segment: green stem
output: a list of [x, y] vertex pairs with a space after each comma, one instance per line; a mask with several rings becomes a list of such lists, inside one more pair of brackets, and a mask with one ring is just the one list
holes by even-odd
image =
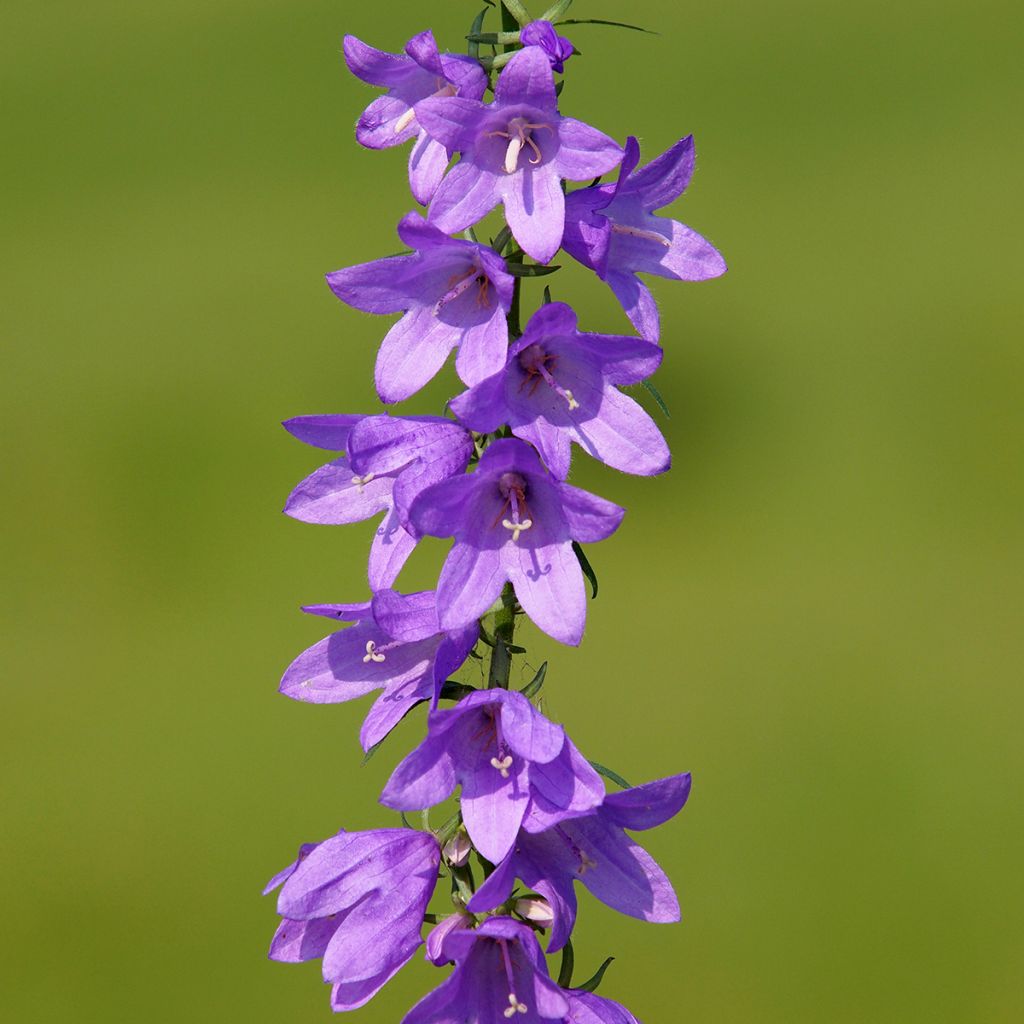
[[501, 594], [501, 607], [495, 615], [495, 644], [491, 654], [489, 670], [489, 688], [497, 688], [508, 689], [511, 671], [511, 654], [507, 648], [512, 642], [515, 625], [515, 594], [511, 583], [506, 583]]
[[508, 32], [517, 31], [519, 27], [528, 24], [533, 20], [521, 0], [501, 0], [502, 30]]

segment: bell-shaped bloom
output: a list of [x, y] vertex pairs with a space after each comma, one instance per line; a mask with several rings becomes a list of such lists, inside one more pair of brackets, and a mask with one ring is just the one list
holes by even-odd
[[433, 834], [403, 828], [341, 833], [320, 843], [303, 845], [297, 860], [268, 883], [265, 894], [283, 884], [277, 903], [278, 913], [283, 917], [271, 944], [269, 958], [283, 962], [299, 962], [322, 957], [323, 978], [332, 985], [331, 1007], [338, 1011], [355, 1009], [370, 1000], [412, 956], [420, 945], [423, 916], [436, 884], [440, 852]]
[[571, 443], [575, 442], [592, 456], [623, 472], [649, 476], [669, 469], [670, 451], [658, 427], [638, 403], [620, 392], [617, 386], [637, 383], [657, 370], [663, 353], [656, 344], [633, 337], [579, 333], [574, 310], [560, 302], [542, 306], [531, 319], [523, 336], [508, 351], [508, 360], [503, 369], [450, 402], [451, 409], [465, 425], [475, 431], [492, 432], [507, 422], [514, 434], [534, 445], [553, 474], [564, 481], [569, 472]]
[[511, 895], [516, 877], [547, 899], [555, 916], [549, 948], [550, 953], [564, 946], [574, 926], [577, 906], [574, 883], [578, 880], [601, 901], [622, 913], [651, 922], [679, 921], [679, 905], [670, 881], [654, 859], [626, 834], [625, 830], [647, 830], [665, 822], [681, 810], [689, 796], [691, 780], [688, 772], [607, 795], [602, 805], [583, 816], [563, 821], [541, 833], [520, 832], [510, 853], [475, 893], [467, 908], [475, 914], [502, 905]]
[[432, 34], [428, 29], [407, 42], [404, 54], [393, 54], [375, 49], [351, 35], [345, 37], [343, 47], [346, 64], [353, 75], [370, 84], [388, 89], [387, 93], [374, 100], [361, 115], [356, 128], [356, 138], [363, 146], [373, 149], [389, 148], [416, 139], [409, 161], [409, 179], [412, 192], [418, 203], [425, 205], [429, 202], [442, 178], [451, 156], [444, 146], [427, 135], [416, 121], [416, 104], [429, 96], [461, 96], [479, 101], [487, 87], [487, 77], [479, 63], [465, 56], [440, 53]]
[[430, 712], [428, 735], [395, 769], [379, 800], [395, 810], [416, 810], [436, 805], [449, 797], [457, 784], [461, 786], [461, 807], [464, 823], [476, 850], [495, 864], [509, 853], [521, 827], [532, 830], [547, 829], [569, 817], [582, 814], [602, 803], [604, 784], [559, 725], [550, 722], [520, 693], [495, 688], [476, 692], [462, 699], [454, 708]]
[[390, 588], [418, 541], [408, 517], [409, 506], [420, 491], [449, 476], [464, 473], [473, 449], [472, 438], [462, 426], [440, 417], [342, 416], [319, 415], [299, 417], [286, 421], [284, 425], [294, 436], [314, 446], [347, 453], [316, 470], [294, 489], [285, 504], [284, 513], [301, 521], [320, 524], [344, 524], [362, 521], [382, 512], [386, 513], [374, 536], [369, 555], [368, 574], [371, 590]]
[[378, 591], [369, 603], [349, 605], [334, 604], [307, 606], [304, 611], [354, 624], [323, 639], [298, 656], [286, 670], [280, 684], [280, 692], [299, 701], [322, 704], [347, 702], [378, 690], [383, 691], [368, 712], [359, 736], [364, 751], [379, 743], [416, 704], [429, 700], [435, 707], [444, 681], [464, 663], [479, 635], [476, 623], [448, 634], [438, 626], [434, 591], [404, 595], [391, 590]]
[[417, 251], [410, 255], [394, 256], [329, 273], [326, 280], [336, 296], [350, 306], [374, 314], [406, 314], [389, 330], [378, 351], [375, 373], [376, 390], [383, 402], [403, 401], [419, 390], [438, 373], [452, 350], [457, 348], [456, 369], [463, 382], [471, 386], [503, 367], [508, 345], [507, 314], [511, 306], [514, 280], [507, 272], [504, 260], [488, 247], [448, 236], [414, 212], [402, 219], [397, 231], [405, 244]]
[[539, 627], [560, 642], [575, 645], [580, 642], [585, 622], [586, 598], [582, 572], [571, 542], [594, 542], [610, 537], [621, 521], [625, 510], [602, 498], [559, 481], [543, 467], [534, 448], [515, 438], [495, 441], [486, 450], [473, 474], [449, 478], [422, 491], [411, 504], [410, 519], [417, 533], [455, 539], [441, 571], [437, 591], [440, 625], [445, 629], [458, 629], [480, 618], [497, 599], [506, 581], [512, 582], [519, 604]]
[[514, 1020], [520, 1024], [539, 1024], [543, 1021], [566, 1021], [570, 1008], [568, 994], [550, 979], [546, 961], [534, 934], [528, 926], [509, 917], [491, 917], [475, 929], [455, 928], [445, 934], [441, 948], [444, 961], [455, 961], [455, 969], [444, 983], [414, 1006], [403, 1019], [403, 1024], [497, 1024], [504, 1020]]
[[429, 207], [429, 220], [448, 234], [463, 230], [487, 215], [498, 203], [503, 203], [506, 220], [517, 242], [530, 257], [545, 264], [561, 244], [565, 215], [565, 201], [560, 179], [584, 180], [607, 173], [621, 162], [623, 151], [612, 139], [580, 121], [562, 117], [558, 111], [553, 72], [546, 53], [536, 45], [517, 51], [501, 72], [492, 105], [463, 97], [436, 97], [417, 104], [417, 119], [430, 136], [450, 150], [461, 152], [461, 161], [445, 176]]
[[525, 26], [520, 33], [520, 41], [525, 46], [533, 45], [538, 47], [543, 51], [554, 71], [560, 74], [564, 72], [564, 64], [575, 53], [575, 48], [572, 42], [566, 38], [558, 35], [555, 28], [550, 21], [536, 20]]
[[567, 197], [564, 249], [576, 260], [595, 271], [612, 289], [635, 328], [645, 338], [658, 342], [660, 333], [658, 308], [649, 290], [636, 275], [641, 272], [681, 281], [698, 281], [721, 276], [727, 267], [716, 247], [686, 225], [654, 213], [679, 197], [688, 185], [694, 169], [695, 153], [692, 135], [688, 136], [638, 171], [639, 143], [629, 136], [617, 183], [576, 190]]
[[566, 990], [565, 994], [570, 1007], [566, 1020], [575, 1024], [639, 1024], [635, 1016], [619, 1003], [582, 990]]

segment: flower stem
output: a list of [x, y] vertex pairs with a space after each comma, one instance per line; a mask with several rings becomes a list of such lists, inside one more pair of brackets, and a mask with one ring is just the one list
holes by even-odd
[[511, 669], [511, 653], [507, 650], [513, 639], [515, 624], [515, 594], [511, 583], [506, 583], [501, 594], [501, 608], [495, 613], [495, 643], [491, 653], [488, 688], [497, 688], [508, 689]]

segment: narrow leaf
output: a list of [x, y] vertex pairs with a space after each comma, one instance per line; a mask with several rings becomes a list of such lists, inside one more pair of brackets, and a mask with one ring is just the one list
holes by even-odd
[[410, 823], [405, 814], [404, 811], [400, 811], [399, 814], [404, 827], [411, 829], [416, 828]]
[[663, 398], [657, 388], [650, 381], [645, 379], [642, 383], [644, 387], [652, 396], [662, 412], [667, 418], [671, 419], [671, 414]]
[[563, 947], [559, 974], [557, 983], [561, 987], [567, 989], [571, 987], [574, 964], [574, 953], [571, 940], [567, 940], [566, 945]]
[[550, 304], [552, 301], [551, 291], [549, 286], [545, 286], [543, 293], [543, 304]]
[[477, 16], [472, 25], [468, 36], [469, 44], [467, 49], [468, 55], [474, 59], [479, 59], [479, 43], [478, 38], [481, 32], [483, 24], [488, 8], [484, 7]]
[[528, 699], [534, 697], [542, 688], [546, 675], [548, 664], [545, 660], [538, 670], [532, 681], [519, 691]]
[[476, 691], [475, 687], [461, 683], [455, 680], [447, 680], [442, 686], [440, 694], [440, 699], [447, 699], [458, 701]]
[[558, 0], [541, 15], [538, 20], [547, 21], [553, 23], [557, 22], [568, 10], [571, 6], [573, 0]]
[[623, 789], [628, 789], [632, 788], [628, 782], [619, 774], [595, 761], [590, 761], [591, 766], [601, 775], [609, 779], [614, 782]]
[[593, 993], [600, 984], [608, 967], [613, 961], [615, 957], [608, 957], [599, 968], [593, 977], [578, 987], [579, 990]]
[[549, 275], [561, 269], [561, 265], [546, 265], [514, 263], [508, 263], [506, 268], [509, 274], [515, 277], [539, 277]]
[[583, 550], [582, 546], [578, 542], [573, 541], [572, 546], [584, 574], [590, 583], [592, 588], [592, 599], [596, 599], [598, 592], [598, 580], [596, 574]]
[[600, 19], [568, 19], [559, 23], [562, 25], [574, 25], [591, 24], [612, 27], [617, 27], [636, 31], [648, 34], [660, 35], [659, 32], [636, 25]]
[[365, 753], [360, 766], [365, 766], [371, 759], [377, 751], [383, 745], [384, 740], [382, 739], [368, 749]]
[[501, 0], [501, 5], [503, 9], [503, 16], [506, 11], [519, 25], [524, 26], [528, 24], [533, 20], [521, 0]]

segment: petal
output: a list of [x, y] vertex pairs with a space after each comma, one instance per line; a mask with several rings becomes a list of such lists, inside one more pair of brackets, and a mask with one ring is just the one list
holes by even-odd
[[466, 328], [461, 337], [455, 365], [458, 374], [463, 383], [472, 386], [497, 373], [504, 367], [508, 352], [508, 333], [506, 311], [495, 303], [491, 316], [479, 324]]
[[479, 550], [469, 543], [459, 541], [454, 544], [441, 570], [437, 590], [440, 625], [446, 630], [460, 629], [479, 619], [498, 598], [508, 577], [495, 550]]
[[487, 110], [480, 100], [458, 97], [433, 97], [422, 100], [416, 105], [416, 114], [420, 127], [450, 152], [461, 152], [471, 148], [478, 127]]
[[420, 390], [439, 372], [453, 348], [458, 344], [461, 332], [434, 315], [432, 307], [421, 306], [409, 312], [391, 328], [380, 345], [375, 366], [375, 386], [381, 401], [388, 403], [404, 401]]
[[487, 748], [468, 768], [459, 773], [462, 788], [460, 799], [463, 818], [473, 844], [482, 855], [493, 863], [499, 863], [513, 846], [529, 801], [528, 772], [526, 762], [518, 758], [509, 770], [507, 779], [489, 763], [492, 748]]
[[403, 718], [418, 705], [432, 699], [435, 688], [431, 674], [425, 674], [423, 678], [399, 687], [390, 687], [381, 694], [373, 704], [365, 717], [361, 727], [359, 736], [362, 749], [367, 752], [385, 739]]
[[293, 490], [286, 503], [284, 513], [303, 522], [323, 524], [341, 524], [362, 521], [389, 506], [394, 480], [388, 476], [381, 476], [366, 484], [357, 483], [347, 459], [339, 458], [320, 468], [306, 478]]
[[558, 125], [559, 147], [556, 158], [559, 175], [572, 180], [580, 181], [601, 176], [620, 164], [624, 153], [623, 148], [608, 136], [589, 125], [572, 118], [563, 118]]
[[365, 147], [372, 149], [390, 148], [404, 143], [417, 136], [420, 128], [414, 116], [410, 121], [407, 116], [411, 109], [409, 102], [397, 96], [383, 95], [371, 102], [361, 115], [356, 126], [356, 140]]
[[442, 180], [450, 160], [449, 152], [444, 145], [431, 138], [425, 131], [421, 130], [416, 142], [410, 152], [408, 168], [409, 180], [411, 192], [418, 203], [424, 206], [429, 204]]
[[385, 668], [379, 663], [363, 661], [369, 641], [382, 646], [386, 641], [384, 635], [370, 623], [361, 623], [349, 629], [333, 634], [310, 647], [296, 658], [284, 673], [279, 686], [280, 692], [293, 699], [309, 703], [339, 703], [355, 699], [384, 686], [391, 680], [390, 666]]
[[363, 42], [353, 35], [345, 35], [343, 43], [343, 50], [345, 62], [352, 74], [370, 84], [382, 87], [390, 87], [401, 81], [407, 73], [412, 63], [408, 57], [402, 54], [394, 54], [379, 50]]
[[[501, 190], [508, 224], [515, 239], [527, 254], [539, 263], [547, 263], [557, 251], [561, 243], [565, 218], [565, 199], [557, 174], [551, 165], [543, 165], [535, 169], [524, 167], [508, 177]], [[529, 50], [518, 51], [524, 54]]]
[[469, 244], [451, 238], [435, 226], [430, 224], [419, 212], [414, 211], [405, 215], [399, 223], [397, 229], [401, 241], [411, 249], [423, 251], [437, 249], [442, 251], [450, 249], [458, 249]]
[[671, 226], [671, 246], [662, 259], [663, 270], [660, 275], [686, 281], [701, 281], [715, 278], [725, 273], [727, 266], [719, 251], [699, 234], [684, 224], [673, 220], [668, 222]]
[[505, 402], [505, 374], [500, 371], [476, 384], [468, 390], [449, 402], [449, 406], [462, 423], [470, 429], [483, 433], [494, 432], [509, 419], [510, 412]]
[[465, 1024], [467, 1018], [465, 1014], [466, 997], [463, 991], [463, 975], [457, 971], [450, 976], [436, 989], [424, 997], [410, 1009], [402, 1020], [402, 1024]]
[[371, 617], [370, 610], [370, 602], [352, 604], [337, 604], [339, 603], [306, 605], [300, 609], [305, 613], [325, 617], [340, 621], [354, 622]]
[[633, 172], [639, 164], [640, 156], [640, 148], [638, 139], [634, 136], [627, 136], [623, 159], [620, 165], [617, 181], [614, 187], [610, 192], [606, 191], [609, 201], [613, 200], [624, 188]]
[[459, 54], [441, 53], [440, 60], [443, 76], [447, 81], [457, 86], [459, 96], [480, 100], [483, 96], [488, 84], [488, 76], [477, 61]]
[[436, 656], [433, 675], [435, 688], [433, 698], [435, 706], [444, 682], [464, 664], [479, 637], [479, 625], [475, 621], [461, 629], [450, 633], [442, 640]]
[[375, 593], [371, 604], [373, 617], [380, 629], [391, 639], [408, 643], [431, 638], [440, 633], [437, 617], [435, 593], [431, 590], [404, 595], [391, 589], [382, 589]]
[[663, 358], [663, 350], [654, 342], [631, 336], [592, 334], [579, 334], [576, 339], [577, 344], [589, 352], [600, 365], [602, 374], [610, 384], [619, 385], [635, 384], [654, 374], [660, 366]]
[[622, 190], [639, 195], [645, 209], [652, 211], [664, 207], [680, 196], [688, 185], [693, 173], [695, 162], [694, 136], [690, 135], [682, 139], [637, 172], [631, 175]]
[[549, 978], [537, 971], [533, 977], [533, 993], [530, 1009], [543, 1020], [565, 1021], [569, 1010], [569, 1004], [562, 989]]
[[457, 912], [441, 921], [428, 933], [426, 944], [426, 958], [437, 966], [441, 966], [450, 961], [444, 952], [445, 941], [452, 932], [471, 928], [473, 923], [472, 918], [461, 912]]
[[517, 864], [519, 859], [514, 850], [497, 863], [493, 872], [483, 881], [466, 906], [467, 910], [474, 914], [481, 913], [498, 907], [510, 897], [517, 877]]
[[557, 111], [557, 101], [553, 72], [548, 58], [540, 48], [529, 46], [516, 52], [501, 72], [495, 88], [495, 105], [518, 104], [527, 104], [538, 108], [545, 113]]
[[390, 314], [409, 309], [414, 301], [405, 283], [407, 275], [414, 274], [420, 263], [417, 255], [402, 255], [369, 262], [342, 269], [325, 275], [327, 282], [332, 291], [340, 300], [357, 309], [376, 314]]
[[285, 429], [299, 440], [314, 447], [339, 452], [346, 451], [349, 434], [353, 426], [362, 419], [362, 415], [340, 414], [295, 416], [283, 422]]
[[407, 42], [404, 48], [405, 53], [424, 69], [438, 77], [445, 78], [444, 70], [441, 64], [439, 49], [432, 33], [429, 29], [416, 35]]
[[607, 217], [595, 211], [594, 206], [600, 205], [601, 188], [596, 187], [570, 192], [566, 198], [565, 228], [561, 245], [574, 259], [603, 276], [611, 240], [612, 227]]
[[626, 1008], [615, 1002], [592, 993], [580, 991], [568, 991], [567, 995], [570, 1007], [568, 1018], [575, 1024], [640, 1024], [637, 1020]]
[[574, 817], [598, 807], [605, 796], [605, 788], [600, 777], [590, 764], [585, 760], [571, 741], [567, 740], [565, 747], [558, 757], [548, 764], [531, 765], [530, 779], [532, 802], [524, 827], [531, 832], [545, 831], [567, 818]]
[[493, 173], [482, 170], [470, 161], [463, 160], [448, 172], [434, 196], [428, 212], [429, 221], [445, 232], [461, 231], [480, 220], [492, 210], [501, 199], [497, 179]]
[[416, 532], [422, 535], [449, 537], [460, 529], [468, 507], [473, 500], [478, 487], [477, 474], [461, 476], [454, 476], [421, 491], [409, 505], [409, 518]]
[[568, 541], [532, 546], [508, 544], [503, 554], [505, 570], [515, 589], [516, 596], [524, 610], [538, 627], [560, 642], [575, 646], [581, 641], [585, 621], [586, 603], [583, 575], [578, 561]]
[[646, 830], [663, 824], [680, 811], [687, 801], [691, 787], [691, 777], [689, 773], [683, 773], [610, 794], [606, 798], [600, 812], [603, 819], [616, 826], [636, 830]]
[[562, 752], [565, 741], [565, 734], [562, 726], [552, 723], [533, 706], [525, 697], [514, 691], [507, 691], [501, 707], [501, 724], [502, 734], [514, 753], [531, 762], [544, 763], [552, 761]]
[[361, 474], [373, 473], [378, 475], [395, 473], [412, 465], [418, 460], [431, 463], [453, 459], [457, 462], [467, 460], [472, 451], [472, 439], [465, 429], [450, 419], [433, 416], [393, 416], [385, 414], [362, 418], [359, 425], [352, 430], [349, 440], [349, 460], [353, 470]]
[[569, 430], [551, 423], [541, 416], [529, 423], [513, 423], [512, 428], [515, 435], [530, 443], [537, 449], [551, 473], [560, 480], [564, 480], [568, 475], [571, 463], [571, 436]]
[[418, 542], [401, 524], [396, 510], [392, 508], [375, 532], [369, 553], [368, 568], [368, 581], [372, 590], [391, 588]]
[[287, 919], [281, 921], [274, 935], [268, 955], [270, 959], [280, 962], [295, 963], [302, 962], [322, 956], [330, 941], [343, 922], [338, 919], [325, 918], [307, 921], [298, 921]]
[[607, 273], [606, 281], [618, 299], [630, 321], [643, 338], [656, 343], [660, 336], [660, 319], [657, 305], [648, 288], [631, 272], [611, 270]]
[[432, 806], [445, 800], [454, 790], [456, 783], [454, 768], [443, 739], [436, 739], [428, 735], [423, 742], [400, 762], [392, 774], [379, 799], [382, 804], [397, 810], [417, 810]]
[[567, 484], [558, 484], [564, 513], [568, 522], [570, 533], [573, 539], [584, 543], [590, 543], [605, 539], [617, 529], [625, 513], [624, 509], [607, 500]]
[[667, 470], [671, 462], [670, 452], [666, 441], [652, 418], [639, 404], [609, 385], [604, 390], [598, 414], [592, 418], [575, 424], [573, 432], [574, 438], [589, 454], [610, 466], [623, 472], [646, 476], [656, 475]]

